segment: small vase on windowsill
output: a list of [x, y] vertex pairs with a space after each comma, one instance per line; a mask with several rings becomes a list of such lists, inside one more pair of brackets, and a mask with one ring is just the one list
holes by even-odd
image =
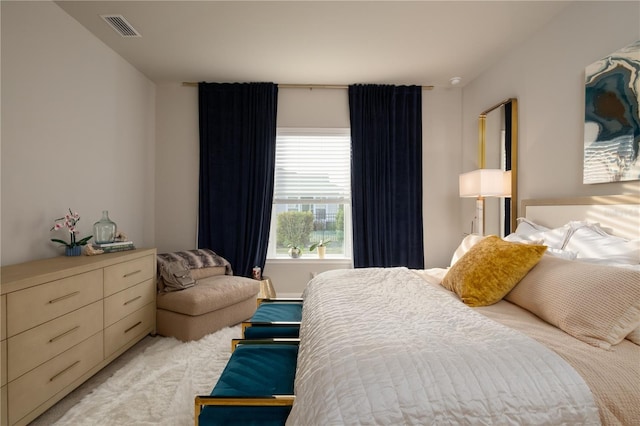
[[302, 252], [302, 251], [299, 247], [295, 246], [291, 246], [288, 251], [289, 256], [292, 258], [298, 258], [301, 256]]

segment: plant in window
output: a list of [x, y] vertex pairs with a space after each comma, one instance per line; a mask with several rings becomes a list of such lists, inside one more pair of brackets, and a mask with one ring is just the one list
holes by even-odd
[[324, 259], [326, 252], [326, 246], [332, 241], [330, 240], [321, 239], [320, 241], [310, 246], [309, 250], [312, 251], [316, 249], [317, 247], [318, 251], [318, 256], [320, 259]]
[[329, 240], [326, 240], [322, 239], [318, 242], [313, 244], [309, 247], [309, 251], [314, 251], [316, 248], [325, 247], [330, 243], [333, 241]]

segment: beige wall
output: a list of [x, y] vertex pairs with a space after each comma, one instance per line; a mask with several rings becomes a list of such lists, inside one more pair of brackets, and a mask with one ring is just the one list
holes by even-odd
[[155, 223], [156, 246], [159, 253], [196, 248], [198, 197], [199, 146], [198, 88], [183, 86], [179, 83], [167, 83], [157, 85], [156, 122], [156, 180]]
[[[466, 172], [477, 167], [477, 117], [480, 112], [509, 97], [517, 97], [519, 105], [519, 199], [550, 197], [563, 197], [627, 193], [640, 191], [640, 182], [582, 185], [584, 106], [584, 70], [587, 65], [635, 41], [640, 39], [640, 2], [580, 2], [571, 5], [544, 28], [464, 88], [463, 95], [463, 167]], [[473, 216], [474, 205], [472, 201], [468, 206], [465, 202], [461, 220], [467, 225]]]
[[1, 2], [2, 116], [1, 195], [2, 265], [59, 255], [61, 251], [56, 244], [50, 242], [53, 219], [62, 216], [69, 207], [81, 213], [81, 237], [92, 233], [92, 224], [100, 218], [102, 210], [108, 210], [112, 218], [138, 246], [154, 246], [154, 227], [155, 85], [91, 34], [52, 2]]

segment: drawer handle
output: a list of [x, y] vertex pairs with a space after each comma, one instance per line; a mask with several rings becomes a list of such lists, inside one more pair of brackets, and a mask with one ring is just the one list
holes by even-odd
[[124, 331], [125, 334], [132, 330], [138, 326], [142, 324], [142, 321], [138, 321], [137, 323]]
[[48, 343], [52, 343], [69, 334], [76, 331], [81, 327], [79, 326], [77, 326], [57, 336], [50, 339]]
[[139, 296], [136, 297], [128, 301], [124, 302], [124, 306], [125, 306], [143, 297], [139, 295]]
[[77, 360], [72, 364], [58, 373], [56, 374], [48, 380], [51, 382], [58, 378], [60, 376], [68, 371], [80, 363], [80, 360]]
[[131, 272], [124, 275], [123, 274], [123, 278], [127, 278], [131, 276], [142, 272], [142, 270], [137, 270], [132, 272]]
[[50, 304], [52, 304], [63, 300], [74, 296], [80, 294], [80, 291], [77, 291], [72, 293], [53, 299], [48, 302]]

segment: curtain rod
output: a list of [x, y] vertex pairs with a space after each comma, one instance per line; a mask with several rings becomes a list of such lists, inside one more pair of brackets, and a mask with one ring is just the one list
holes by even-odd
[[[349, 85], [333, 85], [311, 84], [277, 84], [278, 88], [293, 88], [316, 89], [348, 89]], [[182, 86], [197, 87], [199, 83], [195, 82], [182, 82]], [[421, 86], [423, 90], [432, 90], [435, 86]]]

